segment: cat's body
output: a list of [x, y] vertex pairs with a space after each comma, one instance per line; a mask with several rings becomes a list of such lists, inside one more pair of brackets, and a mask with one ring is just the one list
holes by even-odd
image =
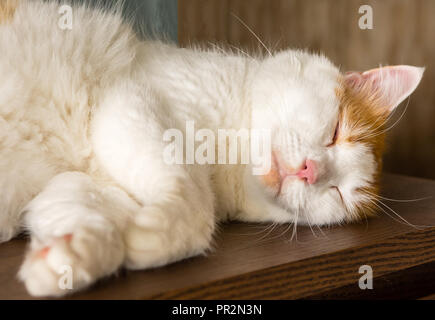
[[[393, 68], [397, 82], [406, 83], [400, 91], [383, 100], [382, 90], [375, 90], [364, 100], [371, 87], [364, 83], [372, 73], [344, 77], [326, 58], [298, 51], [286, 51], [269, 58], [256, 58], [217, 51], [182, 49], [156, 41], [139, 41], [118, 14], [78, 7], [73, 10], [73, 30], [60, 30], [58, 4], [22, 0], [0, 3], [0, 149], [0, 240], [7, 241], [24, 228], [32, 234], [32, 244], [19, 275], [33, 295], [58, 295], [69, 293], [58, 286], [59, 268], [70, 265], [74, 272], [74, 289], [80, 289], [123, 266], [135, 269], [153, 267], [205, 252], [210, 248], [216, 223], [230, 219], [254, 221], [327, 224], [356, 219], [370, 192], [361, 195], [355, 189], [376, 193], [382, 143], [372, 131], [382, 127], [389, 112], [416, 88], [422, 74], [422, 69], [407, 67]], [[217, 133], [218, 129], [265, 128], [272, 130], [272, 170], [264, 176], [252, 176], [250, 165], [169, 165], [163, 161], [164, 148], [169, 144], [163, 140], [165, 130], [175, 128], [185, 132], [186, 121], [193, 121], [196, 129], [207, 128]], [[365, 120], [351, 122], [356, 107], [370, 105]], [[341, 139], [333, 136], [338, 117], [340, 124]], [[365, 93], [349, 95], [350, 87]], [[334, 147], [337, 138], [343, 144], [339, 149]], [[330, 188], [343, 187], [342, 194]]]

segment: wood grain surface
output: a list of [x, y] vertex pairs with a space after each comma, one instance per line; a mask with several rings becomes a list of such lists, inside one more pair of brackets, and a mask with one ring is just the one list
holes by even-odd
[[[409, 101], [408, 110], [400, 122], [390, 131], [388, 152], [385, 158], [387, 171], [422, 177], [435, 178], [435, 81], [435, 1], [427, 0], [324, 0], [179, 0], [179, 41], [181, 46], [187, 46], [192, 43], [201, 43], [207, 45], [211, 42], [225, 43], [241, 48], [246, 51], [259, 50], [260, 44], [250, 31], [233, 16], [238, 17], [272, 49], [293, 48], [305, 48], [315, 52], [322, 52], [344, 71], [355, 70], [365, 70], [384, 65], [407, 64], [426, 67], [426, 71], [422, 82]], [[358, 9], [363, 4], [371, 5], [373, 9], [374, 28], [370, 30], [361, 30], [358, 25], [359, 16]], [[392, 124], [404, 109], [407, 102], [404, 102]]]
[[[287, 298], [291, 299], [348, 298], [376, 299], [383, 298], [419, 298], [430, 297], [435, 291], [435, 181], [395, 175], [384, 175], [383, 193], [387, 198], [410, 199], [433, 196], [427, 200], [412, 202], [385, 202], [410, 223], [421, 227], [411, 226], [395, 217], [381, 213], [379, 217], [356, 224], [326, 228], [297, 227], [297, 236], [291, 240], [291, 230], [285, 225], [272, 230], [265, 225], [230, 223], [222, 226], [216, 236], [215, 249], [206, 257], [196, 257], [158, 269], [132, 272], [122, 271], [117, 275], [101, 281], [86, 291], [72, 295], [70, 299], [233, 299], [258, 299]], [[30, 299], [22, 285], [16, 279], [16, 274], [22, 260], [26, 239], [18, 239], [0, 245], [0, 299]], [[374, 271], [374, 290], [359, 290], [358, 281], [361, 276], [358, 271], [361, 265], [370, 265]]]

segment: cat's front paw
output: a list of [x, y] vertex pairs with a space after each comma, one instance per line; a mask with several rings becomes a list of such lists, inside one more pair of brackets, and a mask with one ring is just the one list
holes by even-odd
[[20, 269], [18, 276], [24, 283], [29, 293], [34, 296], [60, 296], [68, 294], [87, 287], [101, 277], [114, 272], [121, 262], [123, 258], [123, 250], [115, 250], [116, 242], [110, 247], [105, 249], [103, 244], [108, 244], [88, 231], [84, 231], [71, 234], [67, 234], [61, 237], [53, 238], [44, 244], [33, 245], [27, 254], [23, 264]]
[[60, 296], [68, 293], [68, 282], [65, 287], [61, 283], [61, 277], [64, 271], [69, 268], [71, 271], [71, 289], [77, 286], [77, 280], [74, 284], [74, 276], [73, 267], [77, 270], [77, 264], [78, 256], [71, 246], [72, 235], [69, 234], [59, 238], [55, 238], [47, 245], [31, 249], [27, 254], [24, 262], [20, 269], [18, 276], [24, 283], [29, 293], [34, 296]]

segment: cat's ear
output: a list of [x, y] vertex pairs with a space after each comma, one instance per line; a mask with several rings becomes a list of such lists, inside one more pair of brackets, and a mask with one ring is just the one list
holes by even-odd
[[383, 108], [387, 108], [385, 111], [390, 112], [394, 109], [415, 90], [423, 76], [424, 68], [402, 65], [400, 66], [391, 66], [374, 69], [360, 73], [361, 72], [349, 72], [345, 74], [344, 79], [345, 85], [357, 91], [363, 92], [373, 99], [379, 101]]

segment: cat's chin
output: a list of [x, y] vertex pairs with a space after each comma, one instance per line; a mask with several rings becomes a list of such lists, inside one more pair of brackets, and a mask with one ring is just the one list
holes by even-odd
[[311, 196], [305, 189], [302, 181], [295, 180], [290, 182], [293, 185], [289, 185], [279, 194], [275, 194], [273, 197], [273, 203], [291, 214], [292, 218], [292, 222], [302, 226], [328, 226], [352, 222], [358, 220], [356, 217], [352, 218], [345, 209], [337, 205], [322, 205], [322, 203], [317, 201], [315, 197], [310, 200]]

